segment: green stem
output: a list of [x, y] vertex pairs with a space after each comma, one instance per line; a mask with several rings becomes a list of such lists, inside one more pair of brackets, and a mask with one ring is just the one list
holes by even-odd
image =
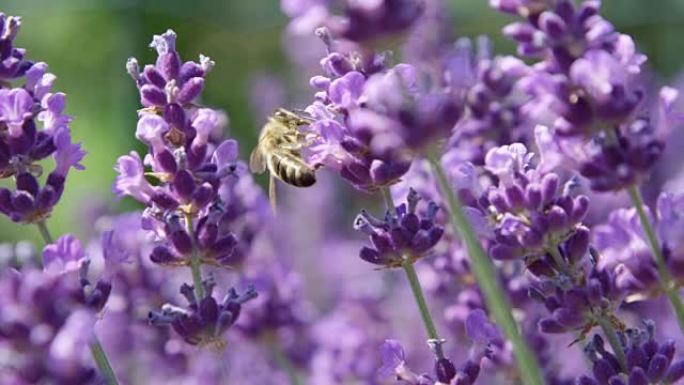
[[[42, 220], [38, 222], [37, 221], [36, 226], [37, 226], [45, 245], [48, 245], [54, 243], [54, 241], [45, 221], [46, 220]], [[37, 262], [39, 267], [43, 267], [44, 263], [42, 253], [38, 252], [36, 256]]]
[[92, 356], [96, 364], [107, 385], [118, 385], [118, 381], [107, 356], [100, 343], [95, 335], [89, 345]]
[[204, 297], [204, 290], [202, 277], [201, 272], [201, 262], [197, 253], [197, 249], [194, 243], [193, 222], [191, 215], [187, 214], [185, 215], [186, 222], [186, 230], [190, 236], [193, 241], [193, 248], [192, 253], [190, 259], [190, 266], [192, 274], [193, 283], [196, 299], [197, 304], [201, 303], [201, 302]]
[[292, 362], [282, 349], [279, 344], [277, 340], [268, 342], [271, 349], [273, 357], [279, 367], [287, 374], [289, 381], [290, 385], [303, 385], [299, 377], [296, 369]]
[[627, 372], [627, 362], [625, 354], [622, 345], [614, 328], [610, 321], [603, 316], [596, 317], [596, 321], [602, 329], [604, 334], [608, 341], [624, 372]]
[[640, 192], [637, 186], [633, 185], [628, 190], [630, 198], [636, 209], [650, 246], [653, 252], [653, 256], [658, 270], [662, 286], [668, 297], [675, 313], [681, 331], [684, 332], [684, 305], [678, 293], [678, 289], [674, 282], [666, 264], [657, 236], [644, 209], [645, 205]]
[[[429, 339], [430, 345], [434, 350], [435, 355], [440, 359], [444, 357], [441, 345], [442, 341], [439, 336], [432, 317], [419, 280], [415, 269], [413, 265], [414, 261], [412, 258], [407, 258], [402, 266], [410, 285], [412, 292], [420, 313]], [[381, 189], [383, 198], [388, 209], [396, 215], [396, 210], [388, 187]]]
[[451, 187], [438, 157], [430, 155], [428, 158], [442, 193], [446, 197], [450, 212], [449, 217], [454, 230], [460, 234], [468, 250], [472, 271], [484, 296], [489, 310], [511, 343], [517, 360], [518, 371], [524, 383], [528, 385], [543, 385], [544, 381], [539, 367], [536, 358], [520, 334], [505, 293], [502, 288], [493, 265], [483, 248], [464, 212], [461, 202]]

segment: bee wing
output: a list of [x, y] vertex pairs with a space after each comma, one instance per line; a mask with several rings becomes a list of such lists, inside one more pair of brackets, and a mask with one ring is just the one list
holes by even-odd
[[250, 160], [249, 164], [250, 166], [250, 170], [255, 173], [261, 173], [265, 172], [266, 168], [266, 162], [262, 152], [259, 144], [252, 152], [250, 156]]

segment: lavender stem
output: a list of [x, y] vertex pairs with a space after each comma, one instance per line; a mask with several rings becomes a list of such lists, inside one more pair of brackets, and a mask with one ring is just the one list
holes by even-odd
[[628, 189], [631, 200], [637, 211], [640, 221], [645, 232], [650, 246], [653, 252], [653, 255], [662, 284], [676, 315], [680, 329], [684, 333], [684, 304], [679, 296], [677, 286], [675, 285], [667, 267], [657, 236], [644, 209], [645, 204], [639, 189], [635, 184]]
[[50, 232], [44, 220], [42, 220], [36, 223], [36, 224], [43, 240], [46, 245], [54, 243], [53, 237], [52, 237]]
[[[443, 358], [443, 353], [441, 347], [441, 340], [439, 336], [428, 306], [418, 277], [414, 267], [412, 258], [407, 258], [402, 267], [408, 280], [415, 300], [422, 318], [429, 340], [435, 342], [432, 346], [434, 346], [434, 352], [438, 359]], [[385, 187], [380, 190], [388, 209], [396, 215], [396, 208], [394, 205], [389, 188]]]
[[193, 283], [196, 299], [197, 304], [200, 304], [204, 297], [204, 293], [203, 282], [201, 272], [201, 265], [195, 244], [194, 239], [193, 224], [193, 220], [190, 214], [185, 214], [186, 224], [186, 230], [190, 236], [193, 241], [193, 245], [192, 252], [190, 260], [190, 266], [192, 274]]
[[118, 381], [107, 356], [99, 341], [95, 335], [89, 345], [92, 356], [97, 366], [107, 385], [119, 385]]
[[518, 371], [524, 383], [528, 385], [543, 385], [544, 381], [537, 361], [531, 350], [522, 337], [511, 312], [507, 297], [500, 284], [492, 263], [483, 249], [471, 225], [466, 217], [459, 199], [451, 188], [438, 156], [431, 155], [427, 158], [430, 163], [442, 193], [446, 198], [450, 213], [449, 217], [454, 230], [460, 234], [467, 247], [470, 258], [472, 271], [485, 298], [488, 308], [496, 321], [503, 330], [507, 338], [511, 341], [515, 355], [517, 359]]
[[[38, 228], [45, 245], [48, 245], [54, 243], [53, 238], [46, 224], [45, 220], [42, 220], [36, 223]], [[39, 267], [44, 267], [44, 262], [42, 253], [37, 253], [36, 258]]]
[[623, 371], [628, 372], [627, 361], [622, 345], [614, 328], [610, 321], [605, 316], [599, 315], [601, 316], [596, 317], [596, 321], [602, 329], [604, 334], [612, 348], [613, 352], [617, 358]]

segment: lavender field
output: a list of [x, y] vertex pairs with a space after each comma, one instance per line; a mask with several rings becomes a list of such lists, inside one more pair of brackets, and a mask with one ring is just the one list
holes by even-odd
[[684, 131], [684, 3], [676, 0], [658, 2], [579, 0], [288, 0], [256, 2], [58, 1], [29, 0], [0, 5], [0, 385], [247, 385], [684, 385]]

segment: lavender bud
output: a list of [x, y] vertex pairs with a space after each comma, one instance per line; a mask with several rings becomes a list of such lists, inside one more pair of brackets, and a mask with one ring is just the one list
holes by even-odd
[[186, 117], [185, 112], [181, 106], [177, 103], [170, 103], [165, 106], [164, 113], [164, 120], [168, 122], [172, 127], [175, 127], [181, 130], [185, 129], [185, 121]]
[[[144, 69], [143, 74], [144, 78], [147, 82], [161, 90], [165, 87], [166, 81], [162, 75], [157, 71], [155, 67], [151, 65], [147, 65]], [[137, 65], [137, 60], [136, 63]]]
[[175, 263], [177, 259], [166, 247], [162, 246], [156, 246], [152, 251], [150, 255], [150, 260], [155, 263], [160, 264], [170, 264]]
[[505, 191], [506, 197], [506, 201], [508, 205], [511, 209], [516, 210], [524, 207], [525, 199], [523, 190], [518, 185], [508, 186]]
[[435, 370], [437, 378], [440, 382], [447, 384], [456, 376], [456, 369], [453, 364], [449, 359], [445, 358], [440, 358], [442, 359], [438, 359], [435, 365]]
[[34, 176], [29, 173], [23, 173], [16, 176], [16, 186], [18, 190], [25, 191], [30, 194], [34, 196], [38, 194], [40, 187], [38, 180]]
[[141, 97], [141, 103], [145, 106], [164, 106], [167, 100], [166, 95], [163, 90], [153, 85], [148, 84], [141, 87], [140, 91]]
[[561, 39], [565, 35], [567, 30], [567, 26], [563, 19], [555, 13], [547, 11], [541, 14], [539, 20], [539, 24], [541, 29], [546, 32], [549, 37], [553, 39]]
[[156, 67], [157, 67], [163, 77], [168, 80], [176, 79], [179, 73], [179, 70], [181, 65], [180, 60], [176, 52], [170, 52], [159, 56]]
[[565, 243], [565, 249], [567, 258], [573, 263], [577, 263], [587, 254], [589, 246], [590, 237], [590, 233], [588, 229], [584, 227], [579, 227], [574, 233]]
[[175, 174], [177, 170], [177, 164], [175, 158], [169, 150], [165, 149], [159, 152], [154, 155], [156, 161], [163, 170], [171, 174]]
[[593, 372], [594, 376], [598, 381], [598, 382], [603, 384], [607, 384], [610, 378], [616, 375], [617, 373], [614, 367], [605, 359], [602, 358], [595, 361], [593, 367]]
[[630, 373], [628, 381], [628, 385], [648, 385], [649, 383], [648, 379], [644, 371], [641, 367], [637, 367], [630, 370]]
[[173, 184], [175, 192], [184, 200], [188, 200], [192, 195], [195, 190], [195, 184], [194, 179], [190, 172], [186, 170], [179, 170], [174, 177]]
[[185, 230], [180, 229], [173, 231], [170, 235], [170, 239], [173, 245], [176, 249], [181, 255], [188, 255], [192, 253], [193, 247], [193, 243], [192, 239], [189, 235]]
[[558, 206], [553, 206], [548, 212], [547, 216], [549, 224], [549, 229], [553, 232], [560, 232], [566, 229], [568, 222], [568, 218], [565, 210]]
[[574, 224], [579, 223], [583, 220], [587, 213], [589, 208], [589, 198], [583, 195], [579, 195], [581, 196], [576, 197], [570, 214], [570, 221]]
[[526, 197], [525, 199], [526, 203], [526, 207], [530, 210], [537, 210], [540, 208], [542, 201], [542, 194], [541, 187], [535, 184], [529, 184], [526, 189]]
[[183, 85], [180, 91], [176, 97], [177, 102], [181, 104], [185, 104], [192, 103], [199, 95], [202, 91], [204, 87], [204, 79], [197, 77], [189, 80]]
[[555, 197], [558, 190], [559, 182], [559, 177], [555, 174], [548, 174], [543, 177], [541, 182], [542, 186], [542, 190], [541, 188], [544, 204], [549, 202]]
[[650, 382], [655, 383], [660, 382], [661, 378], [665, 375], [666, 370], [667, 370], [669, 365], [669, 361], [667, 357], [663, 354], [657, 353], [650, 360], [646, 374]]

